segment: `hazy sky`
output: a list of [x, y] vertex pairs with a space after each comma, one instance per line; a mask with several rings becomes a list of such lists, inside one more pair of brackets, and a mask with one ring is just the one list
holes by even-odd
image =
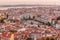
[[11, 4], [9, 5], [21, 4], [40, 4], [43, 5], [41, 4], [46, 5], [60, 5], [60, 0], [0, 0], [0, 5], [7, 5]]

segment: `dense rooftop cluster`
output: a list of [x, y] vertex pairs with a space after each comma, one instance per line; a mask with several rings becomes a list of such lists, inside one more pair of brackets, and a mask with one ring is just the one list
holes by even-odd
[[[3, 40], [44, 40], [42, 39], [46, 40], [50, 39], [51, 40], [51, 39], [58, 40], [59, 39], [60, 40], [60, 27], [56, 27], [57, 21], [58, 20], [60, 20], [60, 16], [59, 18], [60, 14], [60, 8], [58, 7], [30, 7], [32, 8], [26, 7], [28, 8], [12, 8], [5, 10], [0, 10], [0, 39]], [[57, 22], [60, 23], [60, 21]]]

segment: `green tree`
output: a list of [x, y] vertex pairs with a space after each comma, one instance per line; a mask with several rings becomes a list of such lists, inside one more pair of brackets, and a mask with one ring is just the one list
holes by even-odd
[[46, 39], [47, 40], [49, 40], [48, 36]]
[[49, 39], [52, 40], [54, 40], [54, 38]]
[[47, 22], [46, 25], [51, 26], [51, 23], [49, 22]]
[[25, 40], [32, 40], [32, 38], [28, 38]]
[[13, 33], [17, 32], [17, 30], [10, 30], [11, 33]]
[[43, 40], [44, 40], [43, 36], [42, 39]]

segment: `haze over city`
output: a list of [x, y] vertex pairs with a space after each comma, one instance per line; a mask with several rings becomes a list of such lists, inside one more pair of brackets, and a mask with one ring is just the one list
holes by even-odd
[[22, 4], [26, 4], [37, 5], [35, 4], [42, 5], [60, 5], [60, 0], [0, 0], [0, 5], [13, 5]]

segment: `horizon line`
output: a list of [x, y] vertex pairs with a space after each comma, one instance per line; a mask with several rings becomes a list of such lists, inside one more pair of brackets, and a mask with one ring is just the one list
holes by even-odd
[[37, 5], [33, 4], [35, 5], [27, 4], [18, 4], [16, 5], [0, 5], [0, 7], [15, 7], [26, 6], [60, 6], [60, 5], [45, 5], [35, 4]]

